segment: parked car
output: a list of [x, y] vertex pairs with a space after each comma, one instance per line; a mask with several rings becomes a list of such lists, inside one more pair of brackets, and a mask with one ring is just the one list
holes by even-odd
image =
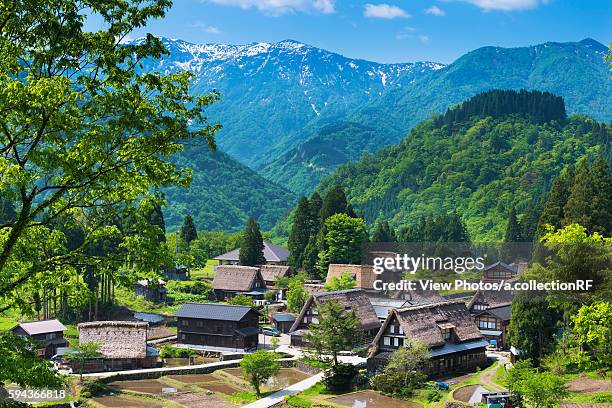
[[279, 337], [281, 336], [281, 332], [277, 329], [273, 327], [261, 327], [259, 330], [261, 334], [263, 334], [267, 336]]

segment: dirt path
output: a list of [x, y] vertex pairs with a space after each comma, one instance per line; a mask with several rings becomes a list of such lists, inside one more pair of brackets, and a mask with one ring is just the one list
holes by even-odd
[[495, 364], [495, 366], [488, 370], [482, 372], [479, 379], [482, 385], [491, 389], [495, 391], [507, 391], [506, 388], [498, 384], [493, 381], [493, 376], [496, 374], [497, 370], [504, 370], [504, 363], [502, 360], [498, 360]]

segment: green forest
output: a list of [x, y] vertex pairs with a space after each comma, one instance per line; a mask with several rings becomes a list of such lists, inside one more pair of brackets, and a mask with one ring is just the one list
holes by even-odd
[[[587, 117], [575, 115], [565, 118], [564, 109], [557, 103], [554, 109], [548, 107], [554, 120], [542, 121], [548, 114], [535, 118], [533, 109], [545, 98], [557, 98], [537, 92], [515, 92], [516, 98], [509, 97], [508, 91], [499, 91], [474, 98], [464, 105], [460, 105], [441, 116], [421, 122], [398, 144], [386, 148], [375, 154], [366, 154], [359, 161], [342, 166], [319, 185], [318, 191], [325, 191], [337, 184], [345, 189], [349, 201], [358, 213], [362, 213], [367, 223], [373, 225], [378, 219], [387, 220], [396, 228], [414, 223], [429, 214], [460, 213], [472, 240], [498, 241], [502, 239], [510, 210], [514, 208], [519, 219], [523, 218], [528, 209], [540, 204], [551, 187], [553, 180], [565, 166], [573, 166], [583, 158], [592, 160], [600, 156], [610, 163], [610, 127]], [[515, 104], [519, 98], [523, 98], [523, 104]], [[528, 113], [523, 106], [533, 106]], [[447, 121], [456, 116], [457, 121]], [[498, 106], [490, 109], [485, 106]]]

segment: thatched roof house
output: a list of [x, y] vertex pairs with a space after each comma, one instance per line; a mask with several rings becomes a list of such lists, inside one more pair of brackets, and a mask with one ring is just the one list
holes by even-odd
[[[264, 241], [264, 245], [263, 254], [267, 264], [285, 265], [289, 256], [289, 252], [287, 249], [271, 243]], [[218, 260], [220, 264], [224, 264], [237, 265], [239, 261], [240, 248], [238, 248], [213, 258], [214, 260]]]
[[[416, 306], [392, 310], [374, 339], [369, 354], [369, 368], [384, 366], [393, 352], [401, 347], [409, 347], [413, 342], [420, 341], [429, 347], [434, 361], [431, 366], [429, 372], [434, 375], [445, 371], [464, 370], [483, 364], [485, 358], [485, 348], [487, 344], [463, 302], [458, 301]], [[441, 360], [443, 365], [441, 367], [436, 360]]]
[[348, 273], [355, 281], [355, 287], [366, 290], [373, 290], [374, 281], [381, 278], [374, 273], [373, 267], [369, 265], [347, 264], [329, 264], [326, 280], [327, 284], [331, 283], [333, 278], [340, 278], [343, 274]]
[[369, 341], [379, 329], [381, 324], [369, 299], [364, 290], [360, 289], [349, 289], [340, 291], [315, 293], [309, 297], [296, 320], [290, 328], [291, 340], [293, 345], [301, 345], [303, 341], [303, 331], [308, 330], [309, 324], [318, 324], [318, 317], [317, 306], [318, 306], [330, 301], [335, 301], [341, 304], [347, 309], [353, 309], [360, 322], [360, 327], [364, 332], [364, 341]]
[[232, 297], [239, 293], [250, 295], [257, 297], [257, 294], [262, 295], [266, 287], [265, 282], [258, 267], [253, 267], [233, 265], [218, 265], [212, 285], [217, 299], [222, 300]]
[[278, 278], [283, 277], [288, 277], [291, 273], [290, 267], [286, 265], [259, 265], [259, 267], [262, 277], [268, 286], [274, 286]]
[[81, 323], [77, 325], [79, 332], [79, 344], [95, 342], [101, 346], [99, 350], [107, 359], [139, 359], [147, 357], [147, 348], [146, 344], [147, 338], [148, 323], [144, 322], [118, 321], [95, 321], [93, 322]]

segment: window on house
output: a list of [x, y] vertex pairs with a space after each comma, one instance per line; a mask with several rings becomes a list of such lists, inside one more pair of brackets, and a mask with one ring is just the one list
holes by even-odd
[[401, 326], [399, 326], [398, 329], [399, 329], [398, 332], [400, 334], [404, 334], [404, 332]]
[[444, 341], [448, 341], [451, 339], [452, 335], [452, 329], [448, 328], [442, 330], [442, 336], [444, 340]]
[[391, 338], [387, 336], [384, 336], [383, 339], [383, 343], [386, 347], [387, 346], [391, 345]]
[[319, 323], [319, 321], [317, 317], [314, 317], [311, 319], [312, 323], [317, 324]]
[[189, 324], [190, 323], [186, 320], [181, 320], [181, 325], [184, 326], [188, 326]]
[[394, 334], [395, 332], [395, 326], [393, 325], [389, 325], [389, 333]]
[[399, 344], [400, 338], [396, 337], [392, 340], [394, 341], [394, 345], [395, 347], [399, 347]]

